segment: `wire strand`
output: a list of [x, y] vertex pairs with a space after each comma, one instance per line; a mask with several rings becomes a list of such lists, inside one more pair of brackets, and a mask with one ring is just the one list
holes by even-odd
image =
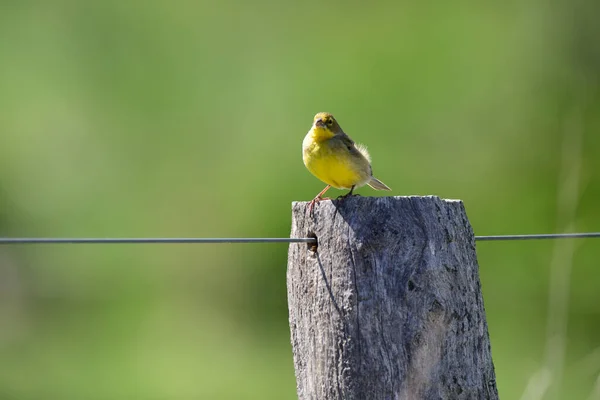
[[316, 242], [316, 238], [0, 238], [0, 244], [207, 244], [230, 243], [312, 243]]
[[[0, 245], [21, 244], [198, 244], [243, 243], [317, 243], [317, 238], [24, 238], [13, 238], [5, 237], [0, 239]], [[584, 233], [539, 234], [503, 235], [474, 236], [476, 241], [497, 241], [520, 240], [549, 239], [582, 238], [600, 238], [600, 232], [588, 232]]]
[[585, 233], [571, 233], [549, 234], [533, 234], [511, 235], [501, 235], [479, 236], [475, 236], [476, 241], [488, 241], [511, 240], [522, 240], [545, 239], [554, 239], [577, 238], [600, 238], [600, 232], [587, 232]]

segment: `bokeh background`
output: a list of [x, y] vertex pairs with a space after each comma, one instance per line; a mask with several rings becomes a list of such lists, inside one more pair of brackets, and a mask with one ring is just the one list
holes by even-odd
[[[0, 1], [0, 236], [95, 237], [288, 237], [291, 201], [311, 199], [324, 185], [306, 171], [301, 160], [301, 143], [316, 111], [334, 112], [347, 133], [370, 147], [376, 175], [394, 189], [392, 195], [432, 195], [463, 199], [474, 230], [478, 235], [600, 230], [600, 3], [594, 0], [474, 2], [252, 1]], [[287, 245], [276, 244], [249, 245], [37, 245], [0, 247], [0, 399], [23, 399], [296, 399], [295, 383], [287, 317], [285, 278]], [[499, 391], [502, 399], [600, 399], [600, 239], [478, 243], [477, 249]], [[383, 195], [366, 187], [358, 192], [370, 196]]]

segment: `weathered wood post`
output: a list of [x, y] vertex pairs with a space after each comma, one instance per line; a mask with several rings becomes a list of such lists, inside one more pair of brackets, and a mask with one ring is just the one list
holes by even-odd
[[308, 214], [307, 202], [293, 204], [292, 237], [316, 236], [319, 245], [291, 243], [289, 249], [287, 279], [290, 329], [299, 399], [332, 400], [498, 399], [472, 229], [468, 221], [462, 202], [429, 197], [353, 197], [316, 204], [313, 217]]

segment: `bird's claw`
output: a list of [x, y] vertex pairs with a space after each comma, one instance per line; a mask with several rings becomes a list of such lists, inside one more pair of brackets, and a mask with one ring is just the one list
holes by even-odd
[[360, 196], [360, 194], [356, 194], [346, 193], [348, 194], [338, 196], [338, 197], [335, 199], [340, 200], [350, 197], [355, 196]]
[[321, 201], [326, 200], [332, 200], [329, 198], [315, 197], [314, 199], [310, 201], [309, 206], [309, 215], [312, 216], [314, 215], [314, 208], [315, 204]]

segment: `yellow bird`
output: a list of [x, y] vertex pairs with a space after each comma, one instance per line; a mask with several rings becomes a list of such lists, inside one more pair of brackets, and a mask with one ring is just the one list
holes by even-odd
[[367, 150], [363, 145], [357, 144], [344, 132], [332, 114], [323, 112], [315, 115], [313, 124], [303, 141], [303, 161], [308, 170], [327, 185], [311, 202], [309, 207], [311, 212], [316, 202], [328, 199], [322, 197], [330, 187], [351, 190], [344, 197], [352, 195], [354, 189], [366, 184], [376, 190], [391, 190], [388, 186], [374, 177], [372, 173], [370, 156]]

